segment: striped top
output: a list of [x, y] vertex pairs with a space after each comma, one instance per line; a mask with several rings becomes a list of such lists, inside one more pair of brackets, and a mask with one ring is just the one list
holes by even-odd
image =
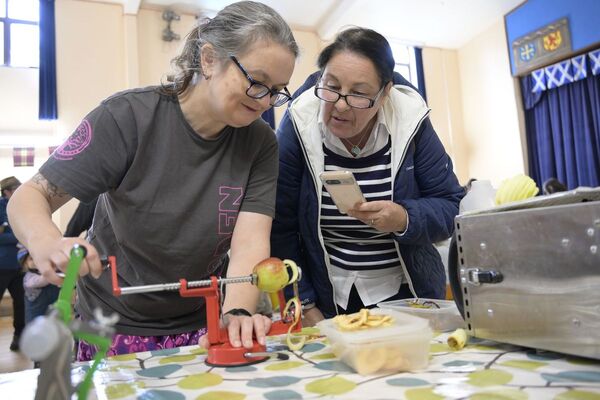
[[[322, 193], [321, 220], [321, 230], [326, 248], [332, 265], [342, 269], [356, 271], [377, 270], [397, 267], [401, 265], [395, 245], [393, 240], [388, 232], [381, 232], [359, 220], [339, 212], [328, 192], [324, 187]], [[368, 156], [359, 158], [350, 158], [339, 155], [324, 146], [324, 157], [325, 171], [347, 170], [353, 173], [367, 201], [392, 200], [391, 183], [391, 141], [388, 137], [387, 144], [380, 150]]]

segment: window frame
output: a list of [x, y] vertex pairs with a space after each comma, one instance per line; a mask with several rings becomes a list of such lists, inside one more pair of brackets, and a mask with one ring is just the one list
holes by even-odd
[[409, 72], [409, 76], [405, 76], [402, 73], [402, 76], [412, 84], [416, 88], [420, 90], [418, 81], [419, 81], [418, 73], [416, 65], [415, 46], [408, 44], [392, 40], [390, 40], [391, 47], [393, 52], [400, 47], [405, 48], [408, 53], [409, 59], [408, 63], [399, 61], [399, 57], [395, 57], [395, 62], [394, 71], [398, 71], [399, 67], [403, 67], [407, 68]]
[[4, 54], [2, 54], [2, 59], [0, 65], [4, 67], [21, 68], [39, 68], [39, 63], [38, 66], [20, 67], [12, 66], [10, 56], [10, 44], [11, 40], [10, 36], [11, 28], [10, 30], [12, 24], [18, 24], [39, 26], [39, 21], [32, 21], [10, 18], [8, 15], [8, 9], [10, 1], [19, 1], [17, 0], [6, 0], [4, 4], [5, 8], [4, 13], [5, 17], [0, 17], [0, 23], [3, 23]]

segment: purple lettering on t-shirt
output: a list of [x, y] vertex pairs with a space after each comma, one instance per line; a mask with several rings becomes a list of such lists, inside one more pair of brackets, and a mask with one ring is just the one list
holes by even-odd
[[83, 151], [89, 144], [92, 138], [92, 128], [89, 122], [84, 119], [71, 136], [59, 147], [53, 152], [52, 156], [57, 159], [62, 160], [71, 160], [75, 156]]
[[219, 203], [219, 216], [218, 235], [231, 235], [235, 226], [240, 205], [243, 194], [243, 188], [237, 187], [221, 186], [219, 189], [219, 193], [221, 200]]
[[234, 230], [243, 196], [243, 187], [220, 186], [219, 189], [218, 224], [217, 230], [218, 240], [212, 259], [209, 263], [209, 273], [213, 273], [222, 264], [222, 255], [228, 251], [230, 247], [231, 239]]

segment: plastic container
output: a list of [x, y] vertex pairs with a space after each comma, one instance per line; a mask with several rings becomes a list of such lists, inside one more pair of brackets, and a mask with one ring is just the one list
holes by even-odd
[[[378, 303], [378, 307], [385, 309], [399, 311], [429, 320], [431, 328], [437, 331], [451, 331], [465, 326], [465, 323], [454, 301], [421, 298], [417, 299], [405, 299], [389, 301]], [[430, 303], [428, 302], [432, 302], [439, 306], [439, 308], [433, 306], [426, 308]], [[426, 307], [421, 307], [410, 304], [416, 300], [418, 304]]]
[[462, 214], [466, 212], [495, 207], [495, 196], [496, 192], [489, 180], [476, 180], [471, 183], [471, 188], [469, 191], [461, 201], [459, 205], [459, 214]]
[[430, 342], [432, 338], [432, 333], [427, 320], [389, 309], [371, 309], [370, 314], [386, 314], [392, 316], [393, 321], [391, 326], [383, 327], [375, 327], [353, 331], [343, 331], [338, 329], [333, 319], [323, 320], [316, 324], [320, 332], [328, 337], [334, 354], [361, 375], [367, 375], [376, 373], [419, 370], [428, 366]]

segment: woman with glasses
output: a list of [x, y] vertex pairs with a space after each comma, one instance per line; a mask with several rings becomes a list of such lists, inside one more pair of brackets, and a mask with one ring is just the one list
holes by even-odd
[[[10, 218], [17, 235], [30, 251], [35, 264], [49, 282], [61, 284], [55, 270], [65, 270], [70, 250], [76, 242], [88, 249], [78, 286], [77, 308], [83, 319], [91, 319], [95, 309], [100, 307], [104, 314], [117, 313], [120, 317], [109, 355], [195, 344], [205, 332], [205, 311], [203, 298], [181, 298], [178, 292], [164, 292], [116, 297], [112, 295], [109, 271], [103, 271], [99, 256], [116, 256], [120, 282], [125, 286], [132, 286], [207, 279], [211, 275], [243, 276], [251, 273], [254, 265], [270, 255], [269, 236], [274, 211], [277, 170], [277, 143], [273, 131], [259, 116], [271, 107], [284, 105], [291, 98], [286, 88], [299, 50], [290, 28], [274, 10], [260, 3], [245, 1], [228, 5], [213, 18], [202, 21], [188, 36], [182, 53], [174, 59], [175, 73], [168, 84], [119, 93], [103, 101], [100, 106], [88, 114], [70, 138], [58, 148], [35, 176], [16, 193], [9, 210]], [[236, 347], [251, 347], [253, 334], [263, 344], [271, 323], [268, 318], [254, 314], [259, 292], [251, 284], [238, 284], [227, 290], [223, 306], [231, 344]], [[100, 195], [87, 239], [65, 238], [51, 220], [51, 213], [72, 198], [87, 202]], [[78, 360], [89, 360], [97, 349], [82, 341], [79, 345]]]
[[[401, 77], [394, 82], [394, 60], [390, 46], [383, 36], [371, 29], [353, 28], [340, 33], [334, 41], [322, 51], [318, 59], [319, 73], [297, 92], [278, 129], [280, 171], [278, 182], [276, 215], [271, 236], [272, 254], [298, 260], [304, 269], [300, 295], [304, 306], [305, 326], [340, 313], [351, 313], [386, 300], [414, 297], [443, 298], [445, 294], [445, 274], [443, 264], [432, 243], [449, 237], [453, 230], [453, 223], [463, 191], [452, 169], [452, 164], [428, 118], [429, 110], [424, 100], [412, 86]], [[318, 177], [322, 171], [343, 171], [353, 173], [366, 200], [344, 214], [340, 213]]]

